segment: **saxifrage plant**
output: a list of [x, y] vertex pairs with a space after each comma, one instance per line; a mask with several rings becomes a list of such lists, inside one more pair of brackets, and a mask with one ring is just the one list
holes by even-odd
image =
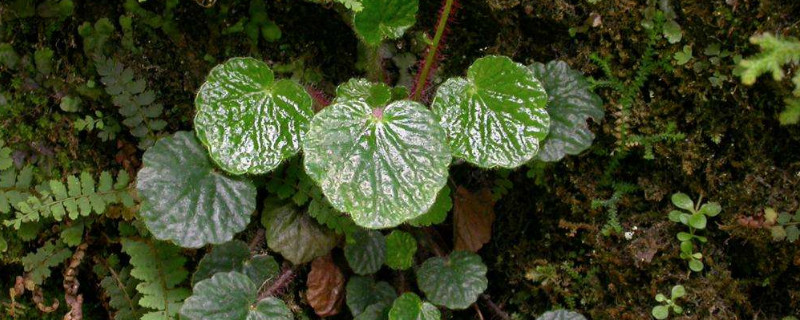
[[[178, 132], [157, 142], [146, 151], [136, 186], [142, 201], [141, 217], [154, 237], [188, 248], [216, 245], [201, 261], [192, 279], [193, 293], [182, 302], [180, 314], [187, 319], [220, 319], [293, 318], [287, 306], [274, 296], [274, 287], [294, 275], [292, 266], [279, 271], [272, 257], [253, 255], [244, 244], [232, 240], [235, 234], [244, 230], [256, 208], [256, 178], [284, 166], [301, 189], [270, 184], [278, 193], [266, 199], [261, 216], [267, 246], [295, 265], [316, 261], [311, 267], [339, 270], [331, 258], [324, 258], [345, 234], [344, 257], [354, 274], [345, 285], [346, 304], [356, 319], [438, 319], [441, 315], [436, 306], [463, 310], [477, 301], [488, 285], [487, 268], [477, 253], [466, 251], [447, 252], [425, 229], [394, 230], [386, 236], [381, 230], [402, 225], [425, 226], [443, 222], [452, 205], [448, 175], [455, 157], [480, 168], [515, 168], [532, 161], [556, 161], [568, 154], [577, 154], [589, 147], [594, 137], [585, 121], [603, 118], [602, 103], [582, 76], [562, 62], [525, 66], [505, 56], [490, 55], [476, 60], [464, 76], [449, 79], [439, 86], [429, 106], [424, 105], [419, 86], [426, 86], [429, 75], [423, 74], [409, 98], [398, 98], [397, 91], [382, 82], [380, 56], [372, 54], [368, 79], [353, 79], [339, 86], [333, 103], [315, 114], [311, 94], [292, 80], [278, 80], [267, 63], [251, 58], [233, 58], [212, 69], [196, 96], [195, 132]], [[371, 53], [385, 40], [397, 38], [416, 22], [417, 1], [365, 0], [354, 14], [354, 28]], [[367, 276], [377, 273], [384, 265], [401, 272], [412, 269], [423, 298], [413, 292], [398, 293], [387, 283]], [[454, 2], [446, 0], [431, 49], [436, 51]], [[337, 299], [312, 302], [319, 315], [335, 314]], [[418, 264], [415, 255], [420, 244], [436, 255]], [[421, 72], [430, 73], [436, 54], [428, 55]], [[302, 174], [290, 159], [302, 152]], [[326, 279], [329, 286], [344, 287], [343, 279]]]

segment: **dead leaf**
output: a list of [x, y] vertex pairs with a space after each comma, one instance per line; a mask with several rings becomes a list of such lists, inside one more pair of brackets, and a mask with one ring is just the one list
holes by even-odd
[[462, 250], [476, 252], [485, 244], [490, 241], [492, 232], [492, 225], [495, 219], [494, 209], [493, 211], [494, 204], [490, 190], [486, 188], [482, 189], [479, 193], [475, 194], [462, 187], [458, 187], [454, 200], [454, 228], [455, 250]]
[[344, 297], [345, 279], [343, 274], [333, 261], [332, 257], [329, 253], [328, 255], [316, 258], [312, 263], [311, 270], [308, 275], [307, 282], [308, 289], [306, 295], [310, 305], [312, 306], [318, 316], [323, 317], [333, 316], [340, 312]]

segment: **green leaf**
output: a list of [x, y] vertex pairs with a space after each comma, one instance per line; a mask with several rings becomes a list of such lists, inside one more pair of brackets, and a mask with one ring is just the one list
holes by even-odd
[[670, 44], [674, 44], [680, 42], [682, 38], [682, 31], [680, 25], [674, 20], [670, 19], [670, 20], [664, 22], [663, 29], [663, 33], [666, 38]]
[[416, 21], [416, 16], [419, 5], [418, 0], [362, 0], [363, 9], [355, 13], [354, 20], [354, 29], [364, 40], [369, 46], [377, 46], [385, 39], [396, 39], [401, 37], [407, 29], [414, 25]]
[[683, 213], [684, 214], [683, 212], [675, 210], [673, 210], [669, 212], [668, 216], [669, 220], [675, 222], [681, 222], [680, 217]]
[[786, 240], [789, 242], [793, 242], [797, 241], [800, 236], [800, 229], [798, 229], [798, 226], [794, 225], [785, 228]]
[[381, 232], [373, 230], [363, 230], [353, 234], [353, 241], [345, 246], [344, 251], [345, 256], [350, 266], [356, 274], [363, 275], [371, 274], [377, 272], [384, 263], [386, 258], [386, 240]]
[[448, 214], [453, 206], [452, 199], [450, 195], [451, 191], [449, 186], [445, 185], [439, 192], [434, 203], [426, 213], [407, 222], [411, 225], [417, 227], [429, 226], [443, 223], [446, 219]]
[[553, 311], [548, 311], [540, 316], [535, 320], [587, 320], [584, 316], [576, 312], [565, 310], [557, 310]]
[[451, 309], [464, 309], [468, 307], [478, 299], [479, 295], [485, 291], [488, 285], [488, 281], [486, 277], [487, 268], [482, 261], [480, 256], [473, 253], [462, 251], [455, 251], [447, 257], [438, 257], [430, 258], [421, 265], [417, 271], [417, 282], [419, 287], [425, 294], [428, 300], [437, 305], [444, 306]]
[[695, 259], [693, 259], [689, 261], [689, 268], [693, 271], [698, 272], [702, 271], [704, 267], [703, 263], [699, 260]]
[[423, 302], [420, 297], [413, 293], [405, 293], [395, 300], [389, 312], [389, 320], [436, 320], [441, 319], [441, 315], [438, 309], [433, 305], [427, 302]]
[[385, 302], [381, 302], [370, 305], [361, 313], [354, 317], [354, 320], [388, 320], [388, 314], [390, 310], [391, 305]]
[[146, 151], [143, 157], [143, 168], [138, 172], [136, 188], [143, 201], [140, 213], [147, 227], [156, 238], [164, 240], [171, 240], [184, 247], [198, 248], [207, 244], [220, 244], [232, 239], [234, 234], [244, 230], [256, 208], [256, 188], [247, 178], [227, 176], [215, 169], [203, 148], [191, 132], [178, 132], [170, 137], [161, 139], [152, 147]]
[[376, 283], [372, 278], [359, 276], [351, 277], [346, 286], [346, 303], [351, 312], [354, 316], [358, 316], [370, 306], [379, 303], [384, 303], [387, 307], [397, 296], [393, 287], [389, 284], [382, 281]]
[[35, 253], [32, 252], [21, 258], [21, 261], [28, 278], [34, 285], [41, 285], [44, 281], [44, 280], [50, 277], [51, 273], [50, 269], [60, 264], [72, 255], [72, 253], [70, 249], [60, 244], [55, 244], [52, 242], [47, 242], [44, 246], [37, 249]]
[[309, 176], [319, 184], [324, 194], [335, 209], [349, 213], [357, 225], [368, 228], [385, 228], [397, 226], [426, 212], [434, 202], [439, 191], [446, 183], [451, 156], [444, 132], [430, 112], [421, 104], [406, 100], [393, 102], [384, 108], [373, 108], [361, 101], [350, 101], [329, 106], [316, 115], [303, 142], [305, 168]]
[[432, 104], [432, 110], [440, 118], [440, 122], [447, 133], [453, 155], [483, 168], [503, 167], [514, 168], [526, 163], [538, 153], [541, 143], [547, 136], [550, 126], [550, 118], [545, 108], [547, 101], [547, 93], [532, 71], [504, 56], [488, 56], [476, 60], [467, 72], [467, 78], [451, 78], [439, 87]]
[[240, 271], [243, 262], [249, 259], [251, 255], [248, 246], [244, 242], [237, 240], [233, 240], [222, 244], [214, 246], [210, 252], [204, 255], [198, 264], [191, 281], [193, 286], [201, 281], [209, 278], [219, 272]]
[[694, 211], [694, 203], [690, 198], [689, 196], [683, 193], [676, 193], [672, 195], [671, 200], [674, 205], [679, 208], [689, 211]]
[[534, 75], [542, 84], [548, 96], [548, 100], [546, 109], [551, 119], [549, 133], [537, 156], [539, 160], [552, 162], [560, 160], [566, 155], [577, 155], [591, 146], [595, 136], [588, 128], [587, 120], [591, 117], [596, 123], [604, 118], [603, 100], [591, 91], [591, 86], [582, 73], [572, 69], [564, 61], [551, 61], [546, 64], [534, 63], [529, 68], [533, 71]]
[[260, 286], [264, 284], [266, 281], [276, 278], [280, 273], [280, 267], [274, 258], [267, 254], [262, 254], [253, 257], [249, 260], [243, 262], [241, 269], [241, 272], [248, 276], [255, 283]]
[[380, 83], [374, 83], [362, 78], [353, 78], [337, 87], [336, 92], [336, 97], [333, 102], [334, 104], [339, 103], [345, 103], [349, 101], [360, 101], [365, 102], [372, 107], [382, 107], [388, 104], [392, 98], [392, 94], [391, 90], [386, 84]]
[[258, 301], [258, 286], [251, 281], [249, 277], [239, 272], [233, 271], [217, 273], [210, 278], [199, 282], [194, 287], [192, 296], [186, 299], [181, 310], [181, 316], [194, 320], [211, 320], [224, 319], [228, 320], [285, 319], [293, 319], [292, 313], [283, 302], [275, 298]]
[[141, 319], [176, 319], [184, 299], [190, 295], [189, 290], [178, 286], [188, 278], [188, 273], [184, 267], [186, 260], [180, 253], [180, 248], [165, 242], [161, 242], [150, 239], [140, 239], [124, 238], [120, 240], [122, 250], [130, 256], [130, 263], [133, 267], [130, 275], [142, 282], [135, 287], [142, 295], [139, 301], [140, 306], [154, 310], [144, 315]]
[[700, 213], [696, 213], [692, 215], [691, 216], [688, 221], [689, 225], [697, 229], [705, 229], [705, 228], [707, 224], [707, 220], [706, 216]]
[[679, 232], [677, 235], [677, 239], [680, 241], [690, 241], [693, 237], [690, 233], [684, 232]]
[[72, 223], [73, 224], [63, 229], [60, 234], [62, 241], [67, 245], [71, 247], [77, 246], [81, 243], [83, 239], [84, 227], [84, 221], [80, 220]]
[[677, 285], [673, 287], [671, 291], [671, 300], [675, 300], [679, 298], [684, 296], [686, 293], [684, 286], [680, 285]]
[[313, 115], [312, 99], [302, 86], [288, 80], [275, 81], [273, 73], [266, 63], [252, 58], [233, 58], [213, 68], [198, 92], [195, 102], [197, 110], [194, 122], [198, 137], [208, 148], [212, 159], [224, 170], [234, 174], [261, 174], [273, 170], [283, 161], [299, 153], [302, 138]]
[[659, 293], [655, 296], [655, 300], [658, 302], [665, 302], [667, 299], [665, 295], [660, 293]]
[[687, 45], [685, 45], [682, 51], [675, 52], [673, 55], [674, 60], [675, 60], [677, 65], [684, 65], [693, 58], [693, 51], [691, 46]]
[[717, 215], [721, 212], [721, 207], [719, 203], [713, 202], [708, 202], [710, 203], [703, 204], [698, 212], [705, 215], [709, 217], [713, 217]]
[[292, 203], [280, 206], [266, 205], [262, 217], [262, 223], [266, 230], [266, 237], [268, 248], [280, 253], [285, 258], [295, 264], [302, 264], [310, 261], [317, 257], [327, 254], [337, 243], [336, 235], [317, 223], [309, 216], [299, 213]]
[[660, 305], [653, 308], [651, 313], [655, 319], [666, 319], [669, 315], [669, 310], [668, 306], [662, 305]]
[[395, 230], [386, 237], [386, 265], [395, 270], [404, 270], [410, 268], [413, 264], [414, 260], [414, 256], [417, 250], [418, 245], [416, 240], [409, 233], [397, 230]]
[[345, 235], [349, 237], [356, 231], [360, 229], [350, 218], [335, 210], [323, 197], [319, 199], [312, 199], [308, 206], [308, 214], [321, 224], [322, 224], [335, 231], [336, 233]]

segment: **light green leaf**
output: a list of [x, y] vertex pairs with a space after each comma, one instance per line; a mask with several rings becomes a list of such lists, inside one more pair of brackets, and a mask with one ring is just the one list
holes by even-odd
[[257, 301], [258, 287], [249, 277], [236, 271], [230, 272], [220, 272], [210, 278], [199, 282], [194, 287], [192, 296], [185, 300], [181, 309], [181, 316], [194, 320], [213, 320], [224, 319], [228, 320], [283, 319], [293, 319], [291, 312], [282, 301], [274, 298]]
[[674, 44], [680, 42], [682, 38], [682, 31], [680, 25], [674, 20], [669, 20], [664, 23], [663, 28], [663, 33], [666, 38], [670, 44]]
[[446, 219], [448, 214], [453, 206], [452, 199], [450, 195], [451, 191], [449, 186], [445, 185], [439, 192], [434, 203], [426, 213], [408, 221], [408, 224], [418, 227], [429, 226], [443, 223]]
[[375, 46], [379, 45], [384, 39], [396, 39], [401, 37], [407, 29], [414, 25], [416, 21], [416, 16], [419, 5], [418, 0], [362, 0], [363, 9], [355, 13], [354, 20], [354, 29], [364, 40], [368, 45]]
[[690, 241], [693, 237], [690, 233], [684, 232], [679, 232], [677, 235], [677, 239], [680, 241]]
[[352, 78], [349, 81], [338, 86], [336, 90], [336, 97], [333, 102], [334, 104], [339, 103], [344, 103], [350, 101], [360, 101], [365, 102], [372, 107], [382, 107], [388, 104], [392, 98], [392, 94], [391, 90], [386, 84], [380, 83], [374, 83], [362, 78]]
[[587, 320], [584, 316], [576, 312], [565, 310], [557, 310], [553, 311], [548, 311], [540, 316], [535, 320]]
[[389, 320], [436, 320], [441, 319], [441, 315], [438, 309], [433, 305], [427, 302], [423, 302], [420, 297], [413, 293], [405, 293], [395, 300], [389, 312]]
[[374, 108], [362, 101], [350, 101], [329, 106], [316, 115], [303, 142], [305, 168], [309, 176], [316, 181], [331, 204], [337, 210], [349, 213], [356, 224], [368, 228], [385, 228], [397, 226], [426, 212], [434, 202], [439, 191], [445, 185], [451, 158], [444, 132], [430, 112], [421, 104], [406, 100], [394, 102], [383, 108]]
[[285, 258], [295, 264], [302, 264], [310, 261], [317, 257], [327, 254], [338, 243], [335, 234], [317, 223], [309, 216], [301, 213], [291, 204], [276, 206], [267, 204], [262, 215], [262, 223], [266, 230], [266, 237], [268, 248], [280, 253]]
[[352, 314], [357, 316], [364, 312], [370, 306], [375, 304], [382, 303], [388, 306], [397, 296], [393, 287], [387, 283], [382, 281], [377, 283], [371, 278], [359, 276], [354, 276], [348, 282], [346, 288], [346, 303]]
[[675, 285], [671, 290], [671, 299], [674, 300], [678, 298], [682, 297], [686, 294], [685, 287], [681, 285]]
[[273, 73], [266, 63], [252, 58], [233, 58], [213, 68], [198, 92], [195, 102], [197, 110], [194, 123], [199, 138], [209, 150], [212, 159], [224, 170], [234, 174], [259, 174], [268, 172], [274, 169], [283, 161], [299, 153], [302, 138], [313, 115], [311, 98], [302, 86], [288, 80], [275, 81]]
[[386, 240], [381, 232], [373, 230], [364, 230], [353, 233], [353, 243], [348, 243], [343, 250], [348, 263], [355, 273], [361, 275], [371, 274], [377, 272], [384, 263], [386, 256]]
[[60, 234], [62, 240], [67, 246], [73, 247], [78, 245], [82, 242], [83, 238], [84, 228], [84, 220], [74, 222], [69, 226], [63, 229]]
[[487, 268], [482, 261], [480, 256], [473, 253], [462, 251], [454, 251], [447, 257], [438, 257], [430, 258], [421, 265], [417, 271], [417, 282], [419, 287], [425, 294], [428, 300], [437, 305], [444, 306], [451, 309], [464, 309], [468, 307], [478, 299], [479, 295], [485, 291], [488, 285], [488, 281], [486, 277]]
[[414, 256], [417, 250], [418, 245], [416, 240], [409, 233], [397, 230], [395, 230], [386, 237], [387, 256], [386, 261], [386, 265], [395, 270], [404, 270], [410, 268], [413, 264], [414, 260]]
[[534, 72], [534, 76], [541, 82], [548, 96], [548, 100], [546, 109], [551, 119], [549, 133], [537, 156], [540, 161], [558, 161], [566, 155], [577, 155], [591, 146], [595, 136], [588, 128], [587, 120], [590, 118], [597, 122], [604, 118], [603, 100], [591, 91], [591, 86], [582, 73], [571, 69], [564, 61], [551, 61], [546, 64], [534, 63], [529, 68]]
[[704, 267], [703, 263], [699, 260], [695, 259], [693, 259], [689, 261], [689, 266], [692, 271], [698, 272], [702, 271]]
[[479, 59], [468, 69], [467, 78], [451, 78], [439, 87], [432, 104], [432, 109], [447, 133], [453, 155], [483, 168], [503, 167], [514, 168], [526, 163], [538, 153], [541, 143], [547, 136], [550, 126], [550, 117], [545, 109], [548, 98], [544, 88], [528, 68], [504, 56], [488, 56]]
[[706, 216], [700, 213], [695, 213], [689, 218], [688, 222], [691, 227], [698, 229], [705, 229], [705, 228], [707, 224], [707, 220]]
[[152, 147], [146, 151], [143, 157], [143, 168], [138, 172], [136, 188], [143, 201], [140, 213], [147, 227], [156, 238], [164, 240], [171, 240], [184, 247], [198, 248], [207, 244], [220, 244], [232, 239], [234, 234], [245, 229], [256, 206], [256, 187], [244, 177], [230, 177], [218, 171], [210, 161], [206, 152], [191, 132], [178, 132], [171, 136], [160, 140]]
[[669, 311], [668, 306], [660, 305], [653, 308], [651, 313], [655, 319], [666, 319], [669, 315]]
[[703, 204], [698, 212], [709, 217], [713, 217], [717, 215], [721, 212], [721, 207], [719, 203], [713, 202], [708, 202], [710, 203]]
[[694, 212], [694, 204], [692, 200], [691, 200], [689, 196], [683, 193], [676, 193], [672, 195], [671, 200], [674, 205], [682, 209]]

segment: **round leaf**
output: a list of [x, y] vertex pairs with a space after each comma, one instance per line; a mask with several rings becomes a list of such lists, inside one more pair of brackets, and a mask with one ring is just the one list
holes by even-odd
[[451, 78], [439, 87], [432, 104], [432, 109], [440, 118], [440, 122], [447, 132], [453, 155], [480, 167], [489, 168], [496, 167], [515, 168], [527, 162], [538, 153], [541, 141], [547, 136], [550, 126], [550, 117], [545, 109], [547, 95], [542, 85], [528, 68], [504, 56], [489, 56], [479, 59], [468, 69], [467, 78]]
[[546, 64], [535, 63], [529, 67], [537, 79], [541, 81], [549, 98], [546, 109], [551, 118], [550, 131], [536, 158], [543, 161], [558, 161], [566, 155], [576, 155], [590, 147], [595, 137], [588, 127], [587, 119], [591, 118], [596, 121], [601, 120], [604, 115], [602, 99], [591, 91], [591, 85], [580, 72], [573, 70], [563, 61], [552, 61]]
[[384, 320], [388, 319], [388, 313], [391, 306], [385, 302], [381, 302], [370, 305], [361, 313], [354, 317], [354, 320]]
[[683, 193], [676, 193], [672, 195], [671, 200], [674, 205], [682, 209], [690, 211], [694, 211], [694, 204], [692, 200], [691, 200], [689, 196]]
[[350, 79], [349, 81], [338, 86], [336, 92], [336, 97], [332, 103], [343, 103], [349, 101], [364, 101], [372, 107], [380, 107], [384, 106], [390, 102], [392, 98], [392, 94], [391, 90], [386, 84], [380, 83], [374, 83], [362, 78], [357, 79]]
[[704, 264], [699, 260], [693, 259], [689, 261], [689, 267], [692, 271], [699, 272], [703, 270], [704, 266]]
[[703, 229], [705, 228], [707, 224], [707, 220], [706, 216], [701, 213], [695, 213], [690, 216], [688, 220], [689, 225], [697, 229]]
[[184, 301], [181, 311], [183, 317], [193, 320], [214, 320], [218, 319], [239, 320], [272, 319], [292, 319], [292, 314], [282, 301], [274, 298], [270, 298], [257, 302], [258, 286], [251, 281], [249, 277], [236, 271], [218, 273], [209, 279], [202, 280], [194, 286], [192, 295]]
[[487, 268], [479, 256], [473, 253], [461, 251], [455, 251], [448, 257], [438, 257], [430, 258], [421, 265], [417, 271], [417, 280], [419, 288], [424, 292], [428, 300], [437, 305], [444, 306], [451, 309], [465, 309], [477, 300], [480, 294], [487, 289], [488, 283], [486, 276]]
[[410, 268], [414, 261], [414, 256], [418, 247], [417, 241], [409, 233], [397, 230], [395, 230], [386, 237], [386, 245], [387, 249], [386, 258], [386, 265], [396, 270], [404, 270]]
[[385, 282], [375, 282], [372, 278], [357, 276], [350, 278], [346, 286], [346, 303], [352, 314], [357, 316], [364, 312], [369, 306], [381, 303], [388, 306], [397, 296], [393, 287]]
[[241, 272], [248, 276], [254, 283], [260, 286], [265, 282], [274, 278], [280, 274], [280, 267], [273, 257], [267, 254], [262, 254], [253, 257], [250, 260], [244, 261], [241, 268]]
[[712, 217], [716, 216], [717, 215], [721, 212], [721, 207], [718, 203], [714, 202], [708, 202], [710, 203], [703, 204], [700, 209], [699, 212], [707, 216]]
[[657, 319], [666, 319], [669, 315], [669, 311], [668, 306], [660, 305], [653, 308], [651, 314], [652, 312], [653, 317]]
[[416, 21], [416, 16], [419, 5], [418, 0], [362, 0], [363, 10], [355, 13], [354, 20], [354, 28], [358, 34], [362, 36], [364, 40], [368, 45], [375, 46], [379, 44], [385, 39], [396, 39], [401, 37], [407, 29], [414, 25]]
[[194, 123], [199, 138], [208, 147], [211, 157], [223, 170], [236, 174], [259, 174], [269, 172], [275, 168], [284, 160], [293, 156], [300, 150], [301, 140], [310, 120], [313, 116], [312, 99], [302, 86], [288, 80], [275, 81], [273, 73], [266, 63], [252, 58], [233, 58], [213, 68], [198, 93], [195, 102], [197, 110]]
[[587, 320], [584, 316], [576, 312], [565, 310], [556, 310], [554, 311], [550, 311], [543, 314], [535, 320]]
[[230, 177], [215, 169], [206, 152], [191, 132], [177, 132], [173, 136], [161, 139], [143, 155], [143, 167], [137, 175], [137, 191], [143, 201], [140, 214], [151, 233], [157, 238], [163, 240], [171, 240], [184, 247], [198, 248], [207, 244], [220, 244], [232, 239], [234, 234], [244, 230], [256, 205], [256, 188], [250, 181], [242, 177]]
[[419, 103], [408, 101], [393, 102], [384, 108], [373, 108], [363, 101], [348, 101], [327, 107], [314, 117], [303, 145], [306, 172], [318, 183], [332, 206], [339, 211], [348, 212], [356, 224], [368, 228], [384, 228], [393, 227], [426, 212], [434, 202], [438, 193], [446, 183], [451, 157], [444, 132], [427, 109]]
[[247, 244], [238, 240], [233, 240], [220, 245], [214, 246], [210, 252], [203, 256], [197, 266], [196, 270], [192, 276], [192, 285], [196, 285], [200, 281], [211, 277], [218, 272], [240, 271], [242, 265], [244, 261], [249, 259], [251, 254]]
[[384, 263], [386, 256], [386, 242], [384, 236], [380, 232], [372, 230], [363, 230], [353, 234], [353, 241], [345, 246], [344, 251], [345, 256], [350, 266], [356, 274], [365, 275], [377, 272]]
[[262, 215], [262, 223], [266, 229], [266, 237], [268, 248], [280, 253], [283, 257], [295, 264], [303, 264], [328, 253], [337, 243], [336, 236], [329, 230], [321, 226], [309, 216], [302, 214], [291, 204], [280, 206], [265, 205], [265, 211]]
[[389, 320], [428, 320], [441, 319], [441, 315], [438, 309], [433, 305], [427, 302], [423, 302], [416, 294], [408, 292], [410, 293], [405, 293], [395, 300], [389, 312]]
[[686, 294], [685, 287], [681, 285], [677, 285], [673, 287], [671, 291], [671, 299], [674, 300], [678, 298], [682, 297]]

